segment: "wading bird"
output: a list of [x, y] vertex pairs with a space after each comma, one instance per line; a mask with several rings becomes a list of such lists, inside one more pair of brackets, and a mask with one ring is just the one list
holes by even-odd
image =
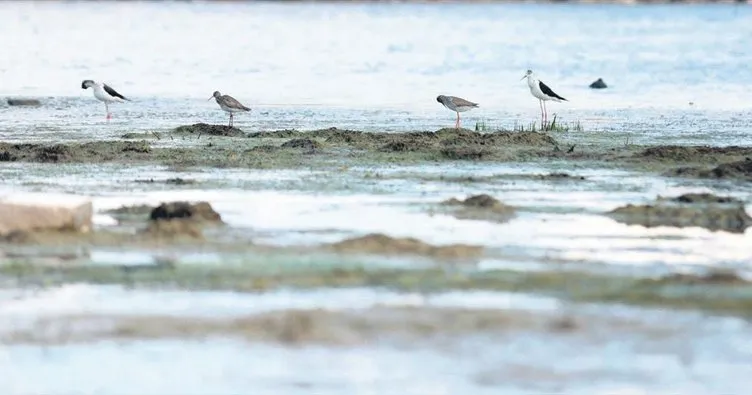
[[527, 70], [526, 74], [521, 79], [527, 78], [527, 83], [533, 96], [539, 99], [541, 111], [542, 122], [542, 127], [544, 127], [547, 120], [547, 110], [544, 103], [549, 100], [559, 102], [568, 100], [557, 94], [549, 87], [541, 81], [536, 78], [531, 70]]
[[96, 82], [92, 80], [83, 80], [81, 86], [82, 89], [93, 88], [93, 94], [95, 98], [105, 103], [106, 111], [106, 120], [113, 118], [109, 110], [109, 103], [118, 102], [130, 101], [111, 87], [104, 83]]
[[457, 113], [457, 118], [455, 126], [456, 130], [460, 128], [460, 112], [465, 112], [478, 107], [478, 104], [469, 101], [458, 97], [450, 96], [440, 95], [435, 99], [441, 104], [448, 109]]
[[239, 102], [239, 101], [232, 97], [228, 95], [222, 95], [219, 91], [215, 91], [212, 96], [208, 100], [214, 98], [222, 110], [228, 113], [230, 117], [229, 120], [228, 127], [231, 127], [233, 124], [233, 114], [237, 112], [244, 112], [252, 110]]

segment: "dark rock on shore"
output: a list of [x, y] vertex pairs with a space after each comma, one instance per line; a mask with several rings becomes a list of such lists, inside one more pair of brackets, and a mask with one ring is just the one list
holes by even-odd
[[685, 177], [702, 178], [729, 179], [734, 179], [752, 181], [752, 159], [747, 158], [744, 160], [721, 164], [712, 169], [708, 169], [695, 167], [681, 167], [670, 171], [666, 174], [673, 176]]
[[169, 203], [162, 203], [151, 211], [150, 218], [153, 221], [179, 219], [187, 219], [214, 222], [221, 222], [221, 216], [213, 209], [209, 203], [205, 202], [192, 203], [186, 202], [171, 202]]
[[606, 214], [619, 222], [631, 225], [641, 225], [647, 227], [669, 226], [674, 227], [700, 227], [715, 231], [721, 230], [736, 233], [743, 233], [747, 227], [752, 226], [752, 218], [746, 213], [743, 202], [731, 197], [721, 197], [710, 194], [686, 194], [673, 198], [658, 198], [655, 204], [649, 205], [628, 205], [616, 209]]
[[603, 78], [599, 78], [599, 79], [593, 82], [589, 85], [590, 88], [595, 89], [603, 89], [607, 88], [607, 87], [606, 83], [601, 79]]
[[191, 203], [187, 202], [172, 202], [161, 204], [152, 210], [150, 214], [150, 220], [148, 225], [144, 232], [159, 238], [170, 238], [187, 237], [193, 239], [203, 239], [202, 226], [208, 223], [222, 223], [221, 216], [213, 210], [210, 204], [206, 202]]
[[40, 106], [42, 102], [38, 99], [31, 99], [13, 98], [9, 98], [8, 97], [7, 102], [9, 106]]
[[212, 125], [204, 123], [198, 123], [191, 125], [186, 125], [175, 128], [173, 132], [177, 134], [194, 134], [198, 136], [202, 135], [226, 137], [245, 137], [246, 135], [243, 131], [233, 126], [234, 127], [223, 125]]
[[516, 211], [514, 207], [505, 204], [491, 196], [486, 194], [481, 194], [468, 197], [464, 200], [460, 200], [453, 198], [443, 202], [442, 205], [451, 208], [447, 213], [457, 218], [462, 219], [483, 220], [499, 222], [505, 222], [514, 217]]

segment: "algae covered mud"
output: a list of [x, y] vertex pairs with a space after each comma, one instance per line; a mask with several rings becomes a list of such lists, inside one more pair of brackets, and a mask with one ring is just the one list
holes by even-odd
[[[12, 393], [99, 390], [109, 393], [235, 393], [249, 383], [284, 393], [371, 391], [375, 393], [533, 392], [610, 393], [625, 391], [739, 392], [747, 386], [752, 298], [749, 202], [752, 148], [733, 146], [636, 146], [605, 135], [580, 138], [580, 132], [475, 131], [447, 129], [421, 132], [387, 133], [341, 130], [247, 132], [217, 125], [196, 124], [161, 131], [129, 133], [116, 140], [63, 143], [0, 143], [4, 190], [64, 192], [94, 197], [96, 227], [91, 233], [37, 232], [5, 235], [0, 270], [4, 386]], [[166, 373], [146, 381], [127, 380], [96, 367], [108, 362], [143, 378], [152, 369]], [[92, 374], [85, 382], [64, 380], [64, 376]], [[28, 381], [44, 371], [47, 381]], [[171, 376], [178, 359], [180, 376]]]

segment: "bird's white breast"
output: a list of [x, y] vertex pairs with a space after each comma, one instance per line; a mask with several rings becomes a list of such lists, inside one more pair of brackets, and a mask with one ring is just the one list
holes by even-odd
[[527, 81], [532, 95], [538, 99], [547, 100], [549, 99], [549, 97], [545, 95], [542, 91], [539, 86], [539, 81], [536, 79], [532, 78], [528, 78]]

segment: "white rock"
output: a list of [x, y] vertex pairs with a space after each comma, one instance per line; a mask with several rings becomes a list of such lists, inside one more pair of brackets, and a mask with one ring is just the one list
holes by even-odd
[[15, 193], [0, 197], [0, 236], [16, 231], [55, 230], [66, 230], [82, 232], [89, 232], [92, 226], [93, 208], [91, 199], [87, 197], [61, 194], [39, 193]]

